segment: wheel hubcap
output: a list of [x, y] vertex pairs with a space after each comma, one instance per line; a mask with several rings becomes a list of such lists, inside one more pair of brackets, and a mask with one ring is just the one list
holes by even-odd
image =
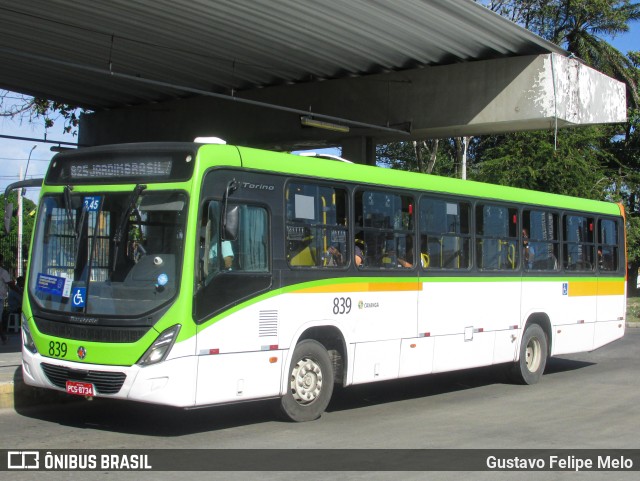
[[531, 338], [527, 344], [526, 349], [526, 363], [527, 369], [531, 372], [535, 372], [539, 369], [541, 361], [542, 356], [541, 347], [540, 341], [536, 338]]
[[303, 358], [297, 362], [292, 371], [290, 385], [293, 397], [299, 404], [304, 405], [310, 404], [317, 399], [322, 389], [323, 378], [321, 368], [313, 359]]

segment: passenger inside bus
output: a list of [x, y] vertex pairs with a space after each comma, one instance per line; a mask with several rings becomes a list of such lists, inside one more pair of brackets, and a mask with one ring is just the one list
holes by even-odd
[[[216, 215], [207, 215], [206, 211], [202, 218], [200, 241], [200, 258], [206, 285], [213, 275], [222, 269], [229, 270], [232, 268], [234, 260], [234, 253], [232, 243], [227, 240], [220, 242], [218, 232], [218, 219]], [[213, 209], [209, 209], [209, 214], [214, 214]], [[218, 249], [220, 244], [221, 260]]]
[[406, 236], [405, 239], [405, 254], [398, 256], [397, 261], [399, 267], [409, 268], [413, 268], [414, 256], [413, 244], [413, 240], [412, 236]]
[[522, 230], [523, 248], [523, 258], [527, 269], [532, 269], [533, 267], [535, 256], [535, 250], [533, 246], [529, 242], [529, 238], [528, 231], [526, 228]]
[[[327, 262], [330, 263], [327, 265], [333, 265], [340, 266], [345, 265], [345, 257], [335, 245], [331, 245], [327, 250], [328, 258]], [[365, 246], [362, 239], [356, 239], [354, 249], [354, 261], [357, 267], [362, 267], [364, 260], [364, 250]]]
[[363, 267], [364, 263], [366, 248], [364, 241], [360, 238], [356, 238], [355, 242], [354, 253], [354, 261], [357, 267]]

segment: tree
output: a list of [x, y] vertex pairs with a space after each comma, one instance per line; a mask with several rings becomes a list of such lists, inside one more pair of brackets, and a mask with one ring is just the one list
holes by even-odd
[[611, 197], [610, 187], [612, 183], [606, 165], [616, 162], [611, 153], [603, 148], [603, 136], [601, 127], [586, 127], [588, 128], [565, 129], [558, 132], [558, 137], [554, 140], [554, 132], [545, 131], [522, 132], [485, 137], [476, 150], [476, 163], [473, 170], [473, 177], [477, 180], [541, 191], [603, 200]]
[[37, 119], [42, 119], [46, 130], [53, 127], [56, 122], [63, 121], [63, 132], [76, 135], [79, 122], [79, 116], [83, 111], [74, 106], [59, 102], [18, 94], [4, 90], [0, 90], [0, 117], [7, 117], [21, 121], [33, 122]]
[[[4, 267], [11, 272], [15, 272], [17, 265], [17, 247], [18, 221], [16, 209], [17, 203], [17, 192], [13, 191], [6, 199], [4, 195], [0, 195], [0, 213], [4, 214], [7, 204], [13, 204], [13, 214], [11, 218], [11, 227], [8, 235], [4, 229], [4, 223], [3, 221], [0, 235], [0, 252], [4, 257]], [[27, 198], [23, 198], [23, 232], [22, 237], [23, 251], [23, 259], [26, 259], [28, 254], [28, 247], [33, 229], [35, 218], [36, 205], [32, 201]]]
[[[381, 144], [376, 147], [376, 154], [377, 164], [386, 167], [401, 170], [439, 175], [450, 177], [460, 177], [460, 161], [459, 146], [454, 138], [447, 139], [431, 139], [409, 142], [397, 142], [386, 144]], [[474, 142], [472, 142], [469, 150], [473, 151]]]

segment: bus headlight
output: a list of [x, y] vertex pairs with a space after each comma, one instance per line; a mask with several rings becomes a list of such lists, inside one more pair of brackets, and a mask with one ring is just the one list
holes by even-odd
[[22, 338], [24, 347], [33, 354], [37, 354], [37, 348], [34, 342], [29, 329], [28, 324], [26, 317], [22, 313]]
[[176, 325], [161, 333], [154, 343], [149, 348], [140, 359], [137, 364], [141, 366], [145, 366], [157, 363], [162, 361], [166, 358], [178, 335], [181, 325]]

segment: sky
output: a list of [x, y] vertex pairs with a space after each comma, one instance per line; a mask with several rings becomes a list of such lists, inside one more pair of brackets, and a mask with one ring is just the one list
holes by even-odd
[[[50, 160], [55, 153], [50, 151], [51, 144], [41, 142], [6, 139], [0, 137], [0, 186], [0, 193], [3, 194], [7, 185], [20, 180], [19, 176], [21, 167], [23, 178], [28, 165], [25, 178], [43, 177], [48, 167]], [[21, 137], [44, 139], [45, 133], [44, 122], [41, 120], [31, 123], [27, 120], [22, 120], [0, 117], [0, 134], [5, 135]], [[47, 134], [47, 139], [51, 139], [75, 142], [74, 138], [69, 135], [64, 135], [62, 126], [56, 124]], [[36, 202], [39, 189], [28, 189], [26, 197]]]
[[[0, 180], [0, 193], [4, 193], [4, 190], [8, 184], [18, 181], [21, 167], [23, 177], [27, 167], [26, 178], [43, 177], [48, 167], [50, 159], [56, 154], [50, 150], [52, 144], [29, 140], [19, 140], [7, 139], [0, 137]], [[67, 142], [75, 142], [76, 138], [69, 134], [63, 134], [63, 120], [58, 120], [53, 127], [45, 132], [44, 123], [41, 119], [34, 122], [0, 117], [0, 135], [4, 135], [42, 139], [53, 140]], [[640, 22], [633, 22], [630, 26], [630, 31], [609, 41], [620, 51], [640, 50]], [[39, 194], [39, 189], [30, 188], [25, 195], [35, 203]], [[339, 154], [335, 149], [330, 149], [330, 153]]]

